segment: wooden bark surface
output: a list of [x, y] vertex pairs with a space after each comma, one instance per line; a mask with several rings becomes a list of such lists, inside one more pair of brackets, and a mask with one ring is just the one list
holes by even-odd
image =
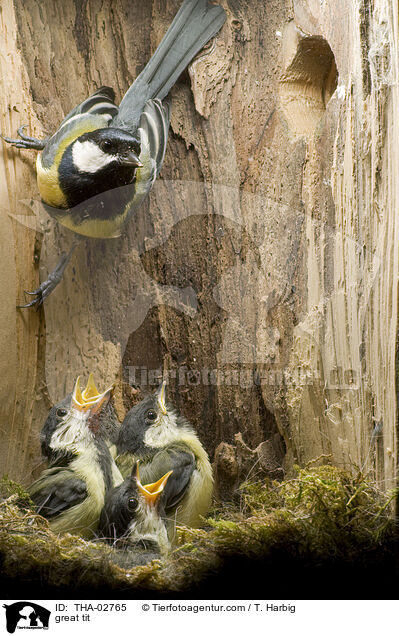
[[[93, 371], [100, 384], [117, 380], [117, 401], [120, 417], [138, 396], [128, 386], [150, 380], [165, 364], [171, 373], [169, 394], [176, 407], [195, 425], [212, 458], [219, 443], [237, 444], [237, 432], [251, 449], [268, 439], [285, 470], [326, 453], [340, 466], [372, 468], [380, 484], [392, 487], [396, 472], [396, 371], [398, 248], [398, 219], [397, 16], [389, 0], [356, 3], [308, 0], [221, 0], [229, 19], [211, 47], [197, 58], [172, 91], [173, 111], [167, 154], [159, 182], [119, 240], [88, 241], [79, 247], [65, 278], [40, 312], [15, 310], [15, 304], [49, 272], [72, 238], [41, 211], [35, 182], [33, 153], [4, 148], [1, 160], [2, 217], [0, 282], [3, 304], [1, 315], [1, 459], [8, 475], [28, 482], [40, 459], [38, 436], [47, 408], [71, 390], [75, 376]], [[78, 0], [59, 3], [48, 0], [1, 0], [1, 131], [12, 136], [23, 122], [38, 136], [53, 132], [67, 111], [100, 85], [113, 85], [119, 99], [140, 71], [165, 32], [180, 4], [179, 0]], [[206, 370], [219, 371], [219, 384]], [[226, 458], [220, 446], [217, 455], [222, 465]], [[377, 421], [383, 433], [372, 436]]]

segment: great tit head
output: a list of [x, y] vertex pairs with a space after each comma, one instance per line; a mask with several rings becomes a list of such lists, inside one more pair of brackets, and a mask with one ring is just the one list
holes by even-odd
[[149, 447], [154, 448], [162, 447], [169, 443], [176, 441], [180, 438], [182, 430], [180, 420], [172, 408], [166, 404], [166, 382], [162, 382], [158, 390], [153, 394], [147, 397], [131, 409], [126, 416], [120, 428], [117, 447], [119, 453], [129, 452], [132, 453], [144, 453]]
[[47, 432], [47, 442], [50, 453], [65, 449], [84, 443], [93, 438], [104, 438], [106, 435], [101, 418], [101, 413], [107, 404], [113, 390], [113, 385], [101, 393], [96, 388], [92, 374], [90, 374], [86, 387], [82, 390], [80, 384], [80, 375], [77, 379], [71, 396], [69, 407], [65, 406], [57, 407], [55, 411], [55, 426], [51, 435]]
[[144, 485], [141, 482], [139, 472], [139, 461], [133, 464], [131, 475], [123, 483], [112, 490], [106, 498], [99, 525], [101, 534], [114, 541], [119, 538], [129, 537], [139, 539], [146, 535], [159, 532], [162, 524], [160, 517], [160, 498], [168, 480], [173, 471], [169, 471], [156, 482]]
[[[51, 408], [49, 412], [40, 434], [40, 438], [42, 454], [49, 459], [52, 459], [53, 447], [53, 437], [58, 428], [63, 426], [65, 422], [71, 418], [72, 400], [72, 392], [61, 401]], [[112, 394], [112, 388], [110, 388], [104, 399], [95, 404], [93, 411], [92, 418], [89, 422], [93, 426], [95, 421], [97, 428], [111, 444], [116, 444], [120, 425], [112, 401], [109, 399]], [[95, 398], [101, 395], [97, 390], [95, 386], [92, 374], [90, 374], [88, 382], [83, 392], [81, 391], [82, 396]], [[75, 384], [74, 392], [76, 398], [79, 400], [78, 390]]]
[[[111, 191], [134, 183], [137, 169], [143, 165], [139, 159], [140, 149], [140, 144], [136, 137], [122, 130], [114, 128], [103, 128], [82, 134], [68, 145], [61, 158], [58, 169], [59, 185], [65, 197], [68, 208], [74, 208], [80, 204], [107, 191]], [[99, 200], [97, 214], [102, 211]]]
[[122, 130], [115, 128], [102, 128], [83, 134], [74, 141], [72, 145], [72, 159], [75, 169], [80, 173], [94, 174], [101, 173], [104, 169], [113, 170], [118, 170], [121, 166], [130, 168], [133, 171], [137, 168], [142, 166], [139, 156], [140, 152], [140, 144], [137, 138], [130, 134]]

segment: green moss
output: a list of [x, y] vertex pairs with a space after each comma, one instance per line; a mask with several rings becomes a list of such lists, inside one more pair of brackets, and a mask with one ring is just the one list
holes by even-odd
[[19, 506], [24, 507], [32, 508], [33, 504], [28, 493], [26, 491], [22, 486], [13, 480], [9, 479], [7, 475], [4, 475], [0, 480], [0, 501], [7, 499], [12, 497], [14, 502], [16, 502]]
[[355, 562], [366, 552], [380, 554], [384, 545], [396, 540], [396, 528], [390, 504], [397, 493], [382, 493], [361, 474], [353, 475], [334, 466], [325, 465], [303, 469], [297, 468], [297, 477], [280, 483], [268, 481], [242, 484], [240, 506], [217, 510], [201, 529], [178, 528], [178, 545], [163, 562], [157, 561], [127, 570], [119, 566], [114, 550], [99, 541], [93, 543], [71, 535], [56, 536], [52, 533], [46, 520], [29, 508], [27, 495], [19, 485], [6, 479], [0, 483], [3, 500], [0, 504], [0, 555], [3, 573], [8, 578], [40, 581], [50, 586], [88, 586], [94, 589], [105, 584], [109, 589], [173, 591], [179, 592], [196, 585], [223, 566], [232, 557], [252, 559], [276, 559], [275, 555], [288, 556], [318, 565], [332, 558]]

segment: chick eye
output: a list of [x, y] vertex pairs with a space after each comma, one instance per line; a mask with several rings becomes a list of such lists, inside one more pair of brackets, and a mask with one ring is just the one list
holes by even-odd
[[56, 412], [57, 417], [59, 417], [61, 418], [67, 415], [67, 410], [63, 408], [58, 408]]
[[132, 497], [128, 499], [128, 507], [129, 511], [133, 512], [137, 509], [138, 505], [138, 503], [136, 499]]
[[152, 410], [148, 410], [146, 414], [146, 419], [150, 421], [154, 421], [157, 419], [157, 415], [156, 411]]
[[107, 140], [103, 140], [100, 145], [100, 147], [103, 151], [107, 151], [111, 150], [112, 146], [112, 145], [111, 141]]

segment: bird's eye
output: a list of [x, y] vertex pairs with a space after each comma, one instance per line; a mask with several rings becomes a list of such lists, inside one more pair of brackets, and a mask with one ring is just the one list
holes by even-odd
[[128, 508], [130, 512], [135, 512], [138, 506], [138, 501], [134, 497], [130, 497], [128, 500]]
[[58, 408], [56, 412], [57, 417], [59, 417], [61, 418], [66, 416], [67, 414], [67, 410], [63, 408]]
[[100, 145], [101, 150], [106, 151], [107, 151], [111, 150], [112, 146], [112, 144], [110, 140], [103, 140]]
[[146, 419], [150, 421], [154, 421], [157, 419], [157, 415], [156, 411], [152, 410], [148, 410], [146, 414]]

